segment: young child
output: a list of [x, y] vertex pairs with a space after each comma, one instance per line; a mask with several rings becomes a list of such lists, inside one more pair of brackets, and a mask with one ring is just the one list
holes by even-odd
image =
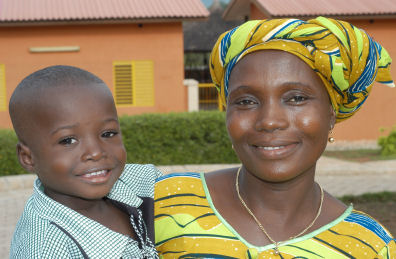
[[10, 258], [158, 258], [153, 242], [153, 191], [155, 180], [161, 173], [151, 165], [125, 165], [126, 153], [122, 140], [118, 118], [113, 98], [109, 89], [101, 79], [87, 71], [72, 66], [52, 66], [35, 72], [27, 77], [17, 86], [10, 100], [9, 111], [15, 131], [18, 137], [17, 154], [21, 165], [27, 170], [35, 173], [38, 177], [34, 184], [34, 193], [28, 201], [16, 228], [10, 250]]

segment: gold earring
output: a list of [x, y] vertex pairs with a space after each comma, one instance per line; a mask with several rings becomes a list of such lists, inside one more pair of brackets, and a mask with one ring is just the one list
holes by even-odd
[[[328, 142], [330, 143], [334, 143], [335, 142], [335, 138], [331, 136], [328, 138]], [[332, 128], [329, 133], [330, 136], [333, 132]]]

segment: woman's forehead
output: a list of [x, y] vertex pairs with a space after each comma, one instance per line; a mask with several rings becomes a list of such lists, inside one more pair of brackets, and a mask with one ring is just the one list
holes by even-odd
[[312, 85], [323, 84], [321, 80], [311, 68], [306, 63], [296, 56], [288, 52], [276, 50], [260, 50], [249, 54], [242, 58], [235, 66], [231, 72], [229, 84], [229, 92], [237, 85], [254, 82], [263, 81], [275, 84], [280, 84], [291, 83], [305, 85]]

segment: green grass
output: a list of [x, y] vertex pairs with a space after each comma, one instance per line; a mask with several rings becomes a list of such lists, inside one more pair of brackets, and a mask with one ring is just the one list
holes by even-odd
[[339, 198], [341, 201], [347, 204], [350, 203], [357, 203], [378, 202], [389, 202], [391, 201], [396, 202], [396, 192], [381, 192], [379, 193], [368, 193], [357, 196], [349, 195], [344, 196]]
[[329, 151], [325, 151], [323, 155], [329, 157], [351, 161], [358, 162], [378, 161], [379, 160], [391, 160], [396, 159], [396, 155], [385, 156], [381, 155], [380, 150], [374, 149], [359, 149], [357, 150], [341, 150]]

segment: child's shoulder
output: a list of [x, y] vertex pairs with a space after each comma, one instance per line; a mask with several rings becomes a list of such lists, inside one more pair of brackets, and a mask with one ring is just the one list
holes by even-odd
[[130, 179], [148, 180], [148, 181], [157, 179], [158, 177], [162, 176], [162, 172], [155, 167], [154, 165], [150, 164], [126, 164], [124, 168], [123, 174], [122, 174], [120, 178], [123, 179], [125, 178]]
[[124, 170], [121, 176], [120, 175], [120, 180], [130, 182], [148, 182], [155, 181], [158, 177], [162, 176], [162, 172], [155, 167], [154, 165], [148, 164], [142, 165], [144, 164], [126, 164], [124, 168]]
[[47, 252], [48, 255], [56, 255], [55, 252], [61, 252], [61, 250], [67, 250], [66, 246], [68, 246], [70, 241], [67, 235], [56, 227], [49, 218], [44, 217], [36, 211], [40, 206], [37, 204], [37, 200], [33, 195], [27, 202], [23, 212], [16, 226], [12, 240], [10, 250], [10, 258], [35, 258], [44, 256]]
[[155, 180], [163, 174], [158, 170], [155, 166], [147, 164], [148, 165], [136, 164], [126, 164], [124, 170], [122, 174], [113, 187], [109, 195], [110, 198], [114, 197], [113, 198], [125, 195], [134, 196], [136, 195], [140, 197], [153, 197]]

